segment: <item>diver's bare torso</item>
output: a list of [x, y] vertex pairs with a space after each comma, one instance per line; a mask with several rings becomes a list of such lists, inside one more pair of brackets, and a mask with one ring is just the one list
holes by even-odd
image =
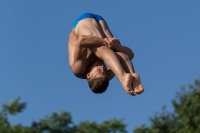
[[[104, 32], [100, 32], [101, 30], [101, 26], [100, 28], [99, 23], [95, 22], [97, 21], [91, 18], [87, 18], [78, 22], [78, 24], [76, 26], [75, 30], [72, 30], [70, 34], [70, 38], [68, 46], [69, 59], [70, 67], [72, 68], [74, 60], [74, 55], [76, 47], [75, 42], [79, 41], [78, 40], [78, 37], [82, 35], [89, 35], [96, 36], [101, 38], [105, 37], [103, 33]], [[82, 66], [80, 70], [79, 74], [75, 74], [77, 77], [82, 78], [86, 78], [85, 74], [88, 67], [89, 66], [95, 62], [99, 60], [99, 61], [103, 61], [97, 57], [92, 51], [90, 48], [83, 48], [81, 52], [81, 57], [83, 61], [84, 64], [80, 65]]]

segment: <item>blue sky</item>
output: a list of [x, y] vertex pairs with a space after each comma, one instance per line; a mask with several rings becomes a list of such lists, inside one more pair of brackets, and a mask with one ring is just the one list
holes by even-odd
[[[200, 16], [199, 0], [188, 1], [186, 0], [159, 0], [143, 1], [139, 0], [129, 1], [109, 1], [103, 0], [99, 1], [89, 0], [80, 1], [66, 0], [38, 0], [30, 1], [20, 0], [16, 1], [0, 0], [0, 100], [1, 104], [9, 99], [14, 99], [20, 95], [22, 101], [27, 102], [27, 108], [24, 112], [8, 119], [14, 124], [20, 123], [24, 125], [30, 125], [33, 120], [38, 120], [51, 113], [63, 110], [71, 112], [74, 123], [87, 120], [100, 122], [114, 118], [120, 119], [125, 118], [124, 122], [128, 124], [127, 130], [130, 131], [135, 127], [145, 123], [149, 124], [149, 117], [153, 115], [156, 111], [160, 111], [162, 106], [166, 105], [168, 110], [172, 112], [171, 100], [175, 97], [175, 93], [180, 90], [180, 87], [185, 84], [193, 83], [196, 78], [200, 77], [199, 69], [200, 67]], [[84, 12], [89, 12], [101, 15], [107, 22], [115, 37], [119, 39], [123, 45], [130, 47], [134, 51], [135, 55], [133, 62], [136, 72], [140, 74], [142, 82], [145, 87], [145, 92], [141, 95], [133, 97], [126, 94], [116, 77], [111, 81], [108, 89], [104, 94], [98, 95], [92, 93], [89, 88], [86, 81], [75, 77], [69, 68], [67, 50], [68, 35], [72, 29], [73, 21]]]

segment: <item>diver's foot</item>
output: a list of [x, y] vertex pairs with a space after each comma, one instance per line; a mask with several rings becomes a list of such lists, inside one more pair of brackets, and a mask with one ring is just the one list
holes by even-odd
[[133, 87], [132, 89], [133, 77], [130, 73], [127, 73], [123, 75], [123, 80], [122, 85], [125, 91], [129, 94], [134, 96], [135, 95], [134, 92]]
[[134, 92], [133, 93], [134, 95], [139, 94], [141, 94], [144, 90], [144, 88], [140, 80], [140, 76], [136, 73], [134, 73], [133, 75], [132, 73], [133, 80], [132, 84], [132, 88]]

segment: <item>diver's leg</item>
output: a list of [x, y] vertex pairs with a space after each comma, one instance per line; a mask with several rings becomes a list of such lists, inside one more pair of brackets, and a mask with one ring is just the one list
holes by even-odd
[[98, 57], [104, 61], [107, 65], [113, 72], [117, 77], [121, 83], [126, 92], [132, 95], [136, 95], [134, 93], [134, 91], [132, 87], [133, 77], [131, 73], [127, 73], [123, 67], [119, 59], [117, 54], [112, 50], [109, 48], [105, 46], [102, 46], [98, 48], [94, 51], [97, 56]]
[[127, 73], [131, 73], [132, 77], [133, 76], [132, 88], [134, 91], [135, 96], [137, 94], [141, 94], [144, 90], [144, 88], [140, 80], [140, 76], [136, 73], [135, 72], [134, 67], [131, 61], [128, 56], [128, 55], [125, 54], [121, 52], [117, 52], [118, 56], [119, 54], [120, 61], [123, 67]]

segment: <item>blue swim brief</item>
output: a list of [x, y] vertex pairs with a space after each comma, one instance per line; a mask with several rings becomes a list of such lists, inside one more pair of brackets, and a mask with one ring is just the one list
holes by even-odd
[[76, 19], [73, 24], [73, 30], [75, 30], [75, 28], [79, 21], [80, 21], [86, 18], [92, 18], [96, 20], [98, 22], [101, 20], [105, 20], [100, 16], [95, 14], [89, 13], [85, 13], [83, 14]]

